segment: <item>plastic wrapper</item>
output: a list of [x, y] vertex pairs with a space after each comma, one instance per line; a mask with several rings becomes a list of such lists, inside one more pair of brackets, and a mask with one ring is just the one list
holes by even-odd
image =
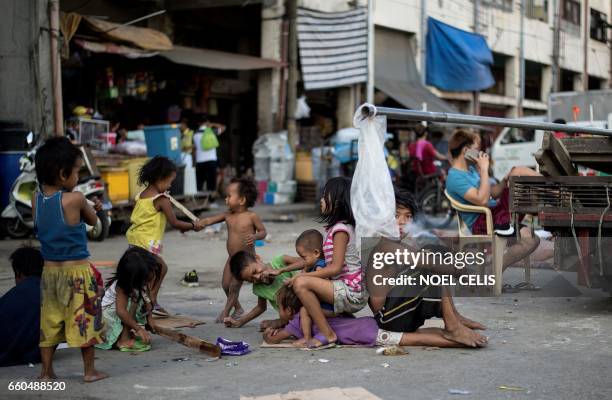
[[237, 342], [228, 340], [221, 337], [218, 337], [216, 342], [217, 346], [221, 349], [221, 354], [224, 355], [239, 356], [247, 354], [251, 351], [248, 343], [243, 341]]
[[351, 187], [351, 204], [356, 223], [357, 248], [361, 251], [361, 237], [399, 237], [399, 228], [395, 219], [395, 201], [394, 190], [384, 153], [384, 136], [386, 129], [386, 118], [378, 116], [362, 118], [362, 108], [373, 105], [364, 104], [356, 110], [353, 120], [354, 126], [360, 130], [359, 139], [359, 157], [354, 174]]

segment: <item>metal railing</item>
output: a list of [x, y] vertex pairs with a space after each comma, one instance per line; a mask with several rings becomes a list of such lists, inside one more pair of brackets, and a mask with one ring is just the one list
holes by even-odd
[[362, 116], [369, 117], [376, 115], [385, 116], [395, 119], [417, 121], [422, 121], [466, 125], [493, 126], [540, 130], [590, 134], [612, 137], [612, 130], [598, 128], [551, 123], [547, 122], [529, 121], [516, 119], [491, 117], [439, 112], [431, 112], [383, 107], [377, 107], [366, 103], [362, 107]]

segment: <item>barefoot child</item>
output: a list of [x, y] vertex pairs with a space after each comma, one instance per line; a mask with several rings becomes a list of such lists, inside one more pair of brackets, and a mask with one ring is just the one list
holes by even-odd
[[105, 342], [95, 346], [106, 350], [116, 348], [125, 352], [140, 352], [150, 350], [151, 335], [145, 328], [146, 324], [154, 332], [154, 325], [152, 319], [152, 306], [149, 294], [150, 288], [154, 287], [161, 274], [161, 266], [157, 257], [140, 247], [132, 247], [126, 251], [119, 261], [115, 275], [107, 281], [107, 290], [102, 302], [103, 315], [105, 324]]
[[[465, 318], [457, 312], [451, 296], [445, 288], [435, 287], [425, 287], [416, 297], [415, 289], [403, 286], [398, 286], [391, 288], [378, 288], [369, 296], [369, 304], [379, 328], [386, 331], [405, 332], [420, 332], [419, 328], [424, 324], [426, 320], [434, 317], [443, 318], [446, 328], [440, 332], [446, 339], [457, 342], [469, 347], [482, 347], [486, 345], [486, 337], [475, 332], [474, 329], [486, 329], [483, 325]], [[411, 226], [413, 218], [419, 211], [411, 193], [396, 188], [395, 192], [396, 212], [396, 221], [399, 226], [401, 239], [410, 239]], [[404, 249], [409, 247], [400, 242], [395, 242], [386, 240], [377, 246], [375, 252], [392, 252], [398, 249]], [[419, 271], [418, 265], [414, 273]], [[415, 244], [414, 240], [410, 243]]]
[[[276, 294], [283, 285], [284, 281], [291, 278], [297, 273], [296, 270], [303, 268], [303, 263], [300, 258], [284, 255], [280, 255], [273, 258], [269, 264], [264, 264], [260, 257], [246, 251], [239, 251], [231, 257], [229, 261], [231, 273], [236, 280], [240, 282], [245, 281], [253, 283], [253, 293], [258, 299], [257, 305], [250, 311], [238, 319], [227, 317], [224, 320], [225, 326], [237, 328], [242, 326], [254, 319], [266, 311], [268, 302], [272, 305], [274, 309], [278, 309], [276, 301]], [[288, 320], [283, 321], [279, 319], [273, 320], [264, 320], [260, 325], [260, 329], [263, 330], [268, 327], [280, 328], [286, 324]]]
[[40, 331], [40, 347], [42, 363], [42, 369], [39, 379], [56, 379], [52, 363], [55, 350], [59, 343], [66, 341], [69, 347], [76, 347], [81, 349], [84, 366], [84, 382], [91, 382], [106, 378], [106, 374], [96, 370], [94, 365], [95, 345], [102, 342], [101, 334], [102, 330], [101, 314], [97, 283], [90, 266], [85, 223], [95, 225], [97, 221], [96, 209], [101, 209], [101, 203], [98, 199], [94, 209], [89, 205], [83, 193], [72, 191], [78, 183], [79, 171], [83, 164], [80, 150], [64, 137], [50, 138], [37, 152], [35, 162], [37, 179], [40, 187], [32, 202], [32, 208], [37, 236], [41, 244], [41, 253], [45, 261], [41, 281], [41, 291], [42, 297]]
[[318, 347], [330, 345], [336, 342], [337, 337], [327, 320], [321, 306], [321, 302], [333, 304], [333, 310], [334, 314], [349, 313], [354, 313], [362, 309], [367, 304], [367, 294], [363, 280], [360, 260], [356, 245], [354, 226], [355, 221], [351, 210], [350, 197], [351, 179], [342, 177], [330, 179], [324, 188], [320, 206], [321, 210], [320, 221], [325, 223], [326, 232], [323, 245], [326, 267], [315, 271], [300, 274], [287, 283], [292, 287], [321, 334], [312, 340], [308, 347]]
[[[386, 346], [390, 345], [411, 346], [454, 347], [467, 347], [464, 344], [447, 339], [443, 334], [443, 328], [421, 328], [414, 332], [391, 332], [379, 328], [374, 318], [370, 317], [351, 318], [343, 317], [333, 317], [328, 319], [328, 322], [333, 329], [337, 337], [337, 342], [344, 345]], [[275, 344], [290, 338], [302, 339], [304, 336], [301, 326], [299, 309], [303, 307], [299, 299], [290, 287], [285, 286], [279, 290], [277, 300], [280, 312], [283, 317], [291, 320], [283, 329], [275, 329], [269, 328], [264, 331], [263, 338], [266, 343]], [[314, 328], [315, 338], [325, 340], [316, 327]]]
[[254, 205], [257, 198], [257, 188], [252, 180], [244, 178], [234, 178], [227, 188], [225, 201], [228, 208], [228, 212], [201, 220], [203, 226], [211, 225], [225, 221], [228, 229], [227, 250], [229, 256], [223, 271], [222, 286], [227, 298], [226, 304], [221, 314], [217, 317], [216, 322], [221, 323], [228, 317], [233, 308], [232, 318], [236, 319], [243, 314], [243, 309], [238, 300], [239, 293], [242, 282], [232, 277], [229, 262], [230, 258], [239, 251], [246, 251], [255, 255], [254, 244], [256, 240], [263, 240], [266, 236], [266, 230], [258, 215], [248, 209]]
[[198, 231], [202, 229], [200, 225], [193, 222], [185, 222], [177, 219], [166, 193], [170, 188], [172, 183], [176, 177], [177, 169], [174, 163], [166, 157], [156, 156], [147, 162], [140, 170], [138, 180], [139, 184], [148, 186], [136, 198], [136, 204], [131, 215], [131, 226], [125, 234], [129, 245], [142, 248], [155, 255], [161, 267], [160, 277], [151, 289], [151, 297], [154, 307], [154, 312], [163, 315], [168, 315], [167, 311], [157, 303], [158, 293], [162, 282], [167, 272], [167, 265], [161, 257], [162, 247], [162, 241], [165, 231], [167, 221], [173, 227], [182, 231], [194, 230]]

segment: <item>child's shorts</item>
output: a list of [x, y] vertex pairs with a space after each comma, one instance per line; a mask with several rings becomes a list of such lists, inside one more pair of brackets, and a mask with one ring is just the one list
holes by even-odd
[[441, 303], [439, 298], [409, 297], [388, 297], [383, 308], [373, 315], [380, 329], [398, 332], [414, 332], [424, 324], [427, 319], [442, 317]]
[[69, 347], [89, 347], [102, 342], [101, 334], [103, 327], [101, 308], [101, 299], [98, 294], [98, 286], [89, 263], [61, 266], [44, 266], [41, 280], [41, 300], [40, 347], [51, 347], [66, 341]]
[[360, 292], [356, 292], [342, 281], [340, 280], [333, 280], [334, 301], [333, 308], [334, 314], [349, 313], [355, 313], [364, 308], [367, 303], [367, 296], [364, 289]]

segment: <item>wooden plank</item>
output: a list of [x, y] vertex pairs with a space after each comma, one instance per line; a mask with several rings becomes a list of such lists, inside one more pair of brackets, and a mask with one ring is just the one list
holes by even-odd
[[216, 345], [205, 341], [196, 337], [190, 336], [172, 329], [161, 327], [156, 327], [156, 333], [161, 336], [165, 337], [165, 338], [193, 349], [197, 350], [202, 353], [210, 355], [214, 357], [221, 357], [221, 349]]
[[376, 396], [362, 387], [353, 387], [347, 388], [331, 387], [301, 391], [294, 391], [283, 394], [279, 393], [268, 395], [252, 397], [242, 396], [241, 395], [240, 400], [331, 400], [382, 400], [380, 397]]
[[198, 325], [205, 324], [205, 322], [194, 319], [190, 317], [173, 315], [167, 316], [160, 316], [154, 315], [153, 319], [154, 319], [156, 326], [160, 326], [165, 328], [172, 329], [187, 327], [194, 327]]
[[558, 175], [567, 176], [577, 176], [578, 174], [576, 169], [572, 163], [569, 153], [562, 143], [550, 132], [545, 132], [542, 143], [542, 150], [544, 150], [544, 154], [548, 155], [559, 171]]
[[562, 175], [560, 170], [557, 168], [556, 164], [552, 159], [550, 152], [542, 149], [539, 149], [534, 155], [535, 158], [539, 166], [539, 170], [541, 174], [548, 177], [552, 177]]
[[601, 137], [579, 137], [577, 138], [567, 138], [561, 139], [561, 141], [569, 153], [572, 158], [576, 155], [583, 154], [604, 155], [608, 155], [612, 157], [612, 139]]

